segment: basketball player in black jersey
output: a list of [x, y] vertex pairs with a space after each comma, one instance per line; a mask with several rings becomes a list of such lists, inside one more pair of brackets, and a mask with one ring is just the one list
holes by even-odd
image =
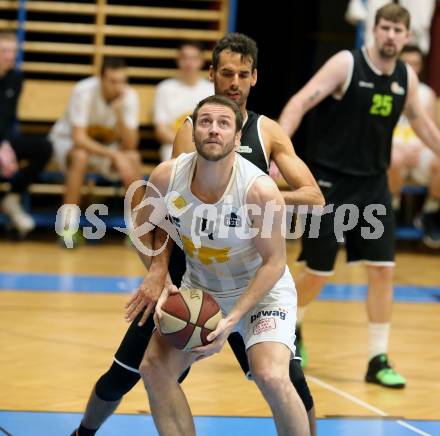
[[[410, 17], [407, 10], [396, 4], [388, 4], [377, 11], [374, 29], [375, 42], [373, 46], [359, 50], [339, 52], [330, 59], [301, 90], [290, 99], [281, 114], [280, 123], [290, 136], [294, 133], [306, 112], [320, 103], [315, 112], [314, 127], [307, 150], [307, 161], [325, 196], [327, 206], [334, 204], [333, 210], [346, 203], [357, 206], [360, 218], [357, 226], [344, 234], [348, 262], [364, 261], [368, 277], [367, 311], [369, 322], [369, 362], [365, 380], [388, 388], [403, 388], [407, 381], [388, 364], [387, 349], [393, 297], [394, 250], [394, 220], [387, 181], [387, 171], [390, 161], [392, 132], [403, 110], [421, 141], [440, 155], [440, 133], [424, 111], [418, 99], [418, 78], [411, 68], [397, 58], [409, 38]], [[338, 246], [335, 234], [335, 213], [322, 215], [319, 238], [308, 238], [306, 232], [302, 239], [303, 248], [299, 259], [307, 264], [296, 279], [298, 294], [298, 322], [303, 318], [305, 308], [318, 294], [332, 272]], [[372, 228], [366, 222], [364, 212], [373, 204], [382, 206], [382, 212], [374, 214], [379, 229], [383, 225], [383, 235], [378, 238], [368, 238]]]
[[[239, 106], [246, 120], [242, 133], [241, 146], [238, 152], [267, 173], [270, 159], [275, 161], [285, 179], [291, 187], [293, 191], [283, 193], [287, 204], [324, 205], [323, 197], [317, 184], [307, 167], [296, 155], [290, 140], [280, 126], [274, 121], [246, 110], [246, 103], [251, 87], [257, 83], [257, 48], [255, 42], [244, 35], [236, 34], [229, 34], [220, 40], [214, 49], [210, 77], [214, 83], [216, 94], [223, 95], [235, 101]], [[148, 276], [131, 301], [139, 309], [130, 314], [131, 325], [115, 355], [114, 361], [110, 368], [97, 382], [93, 390], [80, 426], [72, 435], [94, 435], [106, 418], [112, 414], [119, 404], [123, 397], [140, 379], [138, 369], [147, 346], [154, 326], [151, 311], [162, 290], [154, 289], [150, 284], [155, 282]], [[312, 434], [315, 432], [314, 408], [312, 399], [298, 360], [292, 360], [290, 368], [291, 379], [307, 410]], [[192, 125], [189, 119], [176, 135], [173, 156], [195, 149], [192, 139]], [[178, 286], [185, 270], [185, 259], [182, 251], [175, 244], [170, 262], [170, 274], [172, 282]], [[245, 374], [249, 376], [249, 368], [243, 340], [239, 334], [231, 334], [229, 342]], [[135, 301], [136, 297], [142, 302], [138, 305]], [[149, 260], [143, 259], [147, 266]]]

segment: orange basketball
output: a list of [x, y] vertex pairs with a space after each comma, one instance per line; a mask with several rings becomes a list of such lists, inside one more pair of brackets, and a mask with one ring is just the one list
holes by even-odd
[[179, 293], [170, 295], [163, 305], [162, 310], [163, 315], [160, 321], [160, 333], [167, 338], [171, 344], [177, 348], [184, 350], [189, 350], [195, 347], [208, 344], [207, 337], [211, 331], [215, 330], [218, 323], [222, 316], [220, 308], [217, 302], [207, 293], [199, 289], [181, 289]]

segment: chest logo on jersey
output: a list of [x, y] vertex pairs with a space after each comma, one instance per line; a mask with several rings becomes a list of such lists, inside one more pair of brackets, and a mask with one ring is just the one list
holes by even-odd
[[224, 216], [224, 225], [227, 227], [235, 228], [236, 227], [241, 227], [242, 223], [241, 218], [242, 217], [237, 214], [237, 210], [234, 210]]
[[373, 82], [368, 82], [360, 80], [358, 83], [359, 87], [368, 88], [373, 89], [375, 87]]
[[184, 208], [187, 204], [187, 203], [184, 197], [180, 196], [179, 196], [172, 200], [173, 205], [178, 209], [180, 209]]
[[396, 82], [392, 82], [391, 87], [391, 91], [395, 94], [400, 95], [404, 95], [405, 93], [405, 89], [399, 85], [400, 84]]
[[181, 238], [185, 252], [189, 257], [193, 258], [197, 257], [200, 262], [205, 265], [209, 265], [214, 262], [219, 263], [223, 263], [227, 262], [230, 258], [229, 254], [230, 252], [230, 247], [218, 248], [208, 247], [202, 246], [198, 248], [195, 245], [192, 240], [184, 235], [182, 235]]
[[247, 154], [252, 153], [253, 149], [250, 147], [246, 145], [240, 145], [238, 149], [238, 153], [240, 153]]

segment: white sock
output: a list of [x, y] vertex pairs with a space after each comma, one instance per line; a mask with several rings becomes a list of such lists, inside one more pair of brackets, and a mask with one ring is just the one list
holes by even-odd
[[369, 360], [376, 356], [380, 354], [386, 354], [388, 350], [388, 343], [390, 327], [390, 323], [371, 323], [371, 321], [368, 325], [369, 356]]
[[297, 318], [296, 325], [299, 326], [303, 323], [304, 318], [306, 310], [307, 310], [307, 306], [301, 306], [303, 307], [298, 306], [297, 309]]
[[401, 206], [401, 199], [400, 195], [397, 195], [392, 197], [392, 206], [393, 210], [399, 210]]
[[63, 224], [63, 228], [66, 229], [70, 229], [76, 227], [76, 223], [79, 221], [81, 214], [79, 208], [74, 205], [70, 205], [73, 207], [69, 207], [68, 208], [66, 204], [61, 211], [61, 223]]
[[437, 212], [440, 208], [440, 201], [439, 199], [435, 199], [431, 197], [428, 197], [423, 206], [423, 213], [433, 213]]

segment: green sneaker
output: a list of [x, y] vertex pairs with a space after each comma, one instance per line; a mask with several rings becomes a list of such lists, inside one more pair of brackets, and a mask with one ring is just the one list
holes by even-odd
[[301, 365], [302, 369], [306, 368], [308, 364], [308, 354], [304, 345], [304, 342], [302, 336], [301, 326], [296, 326], [295, 335], [296, 355], [301, 358]]
[[365, 376], [365, 381], [369, 383], [374, 383], [388, 388], [399, 389], [404, 388], [406, 384], [406, 380], [389, 365], [387, 355], [385, 354], [380, 354], [371, 359], [368, 365], [367, 372]]
[[82, 234], [83, 233], [79, 230], [75, 232], [71, 230], [64, 230], [61, 236], [59, 236], [58, 241], [61, 246], [65, 248], [76, 248], [85, 243], [85, 239]]

